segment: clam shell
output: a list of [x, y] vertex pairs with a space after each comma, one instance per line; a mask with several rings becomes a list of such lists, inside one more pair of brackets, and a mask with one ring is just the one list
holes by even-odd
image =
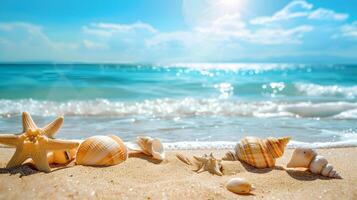
[[88, 138], [82, 142], [77, 151], [76, 158], [76, 164], [82, 165], [97, 166], [106, 166], [115, 165], [120, 163], [124, 161], [128, 158], [128, 152], [126, 147], [122, 140], [118, 137], [114, 135], [103, 136], [97, 135], [99, 136], [93, 136]]
[[232, 178], [227, 182], [226, 187], [228, 190], [234, 193], [241, 194], [249, 194], [254, 188], [249, 182], [242, 178]]
[[275, 166], [275, 159], [282, 156], [284, 152], [285, 147], [291, 138], [286, 137], [280, 138], [271, 138], [263, 139], [255, 137], [245, 137], [237, 144], [235, 148], [236, 154], [239, 160], [243, 161], [252, 166], [259, 168], [270, 168]]
[[147, 155], [151, 156], [155, 159], [160, 160], [164, 160], [165, 158], [165, 151], [163, 146], [160, 140], [156, 138], [146, 137], [138, 137], [137, 139], [137, 143], [141, 149], [142, 152]]

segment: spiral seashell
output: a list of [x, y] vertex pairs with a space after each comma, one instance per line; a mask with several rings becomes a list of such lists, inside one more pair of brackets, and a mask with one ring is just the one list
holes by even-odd
[[47, 157], [49, 164], [66, 164], [74, 160], [76, 153], [76, 148], [74, 149], [65, 150], [61, 150], [53, 151], [48, 153]]
[[137, 143], [141, 149], [141, 153], [142, 152], [147, 155], [151, 156], [155, 159], [160, 160], [164, 160], [165, 158], [165, 151], [163, 146], [160, 140], [156, 138], [146, 137], [138, 137], [137, 139]]
[[[275, 166], [275, 159], [280, 157], [283, 155], [285, 147], [291, 138], [287, 137], [277, 138], [270, 137], [266, 139], [263, 139], [255, 137], [245, 137], [236, 145], [235, 149], [236, 157], [240, 160], [248, 164], [257, 168], [270, 168]], [[228, 156], [232, 158], [232, 155]]]
[[318, 155], [316, 151], [310, 148], [296, 148], [293, 153], [291, 159], [287, 165], [287, 167], [291, 168], [302, 167], [307, 168], [314, 174], [320, 174], [323, 176], [333, 178], [341, 178], [341, 176], [334, 170], [332, 165], [328, 163], [327, 159], [320, 155]]
[[229, 180], [226, 185], [226, 188], [230, 191], [237, 194], [248, 194], [255, 189], [249, 182], [242, 178], [233, 178]]
[[82, 165], [97, 166], [109, 166], [118, 164], [124, 161], [128, 158], [128, 152], [126, 147], [122, 140], [118, 137], [114, 135], [103, 136], [99, 135], [97, 136], [93, 136], [88, 138], [82, 142], [78, 148], [76, 156], [76, 164]]

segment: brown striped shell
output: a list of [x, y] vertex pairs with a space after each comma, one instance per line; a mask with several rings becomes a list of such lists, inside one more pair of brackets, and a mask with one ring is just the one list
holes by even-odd
[[104, 136], [99, 135], [97, 136], [93, 136], [88, 138], [82, 142], [77, 151], [76, 158], [76, 164], [82, 165], [97, 166], [109, 166], [118, 164], [126, 160], [128, 156], [128, 152], [126, 147], [122, 140], [118, 137], [114, 135]]
[[270, 168], [275, 166], [275, 159], [280, 157], [283, 155], [285, 147], [290, 139], [289, 137], [277, 138], [270, 137], [266, 139], [263, 139], [255, 137], [245, 137], [235, 146], [236, 155], [238, 159], [248, 164], [257, 168]]

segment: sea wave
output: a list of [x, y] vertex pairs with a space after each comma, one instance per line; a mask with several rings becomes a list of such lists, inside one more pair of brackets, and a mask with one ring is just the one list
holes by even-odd
[[173, 68], [185, 68], [197, 70], [214, 70], [235, 71], [251, 71], [260, 72], [274, 70], [280, 70], [291, 69], [304, 68], [311, 67], [311, 65], [302, 64], [280, 63], [172, 63], [174, 64], [164, 65], [157, 65], [158, 67]]
[[291, 103], [283, 102], [262, 101], [252, 102], [245, 102], [229, 100], [215, 99], [205, 99], [185, 98], [183, 99], [165, 99], [147, 100], [135, 102], [130, 102], [114, 101], [105, 99], [87, 100], [74, 100], [63, 102], [45, 101], [29, 99], [15, 100], [0, 100], [0, 116], [5, 117], [9, 117], [13, 115], [17, 115], [23, 111], [28, 111], [34, 115], [45, 116], [49, 116], [61, 114], [71, 116], [117, 116], [121, 117], [138, 116], [147, 116], [157, 118], [168, 118], [202, 116], [221, 116], [232, 117], [236, 116], [245, 117], [257, 117], [261, 118], [280, 117], [322, 118], [329, 117], [339, 119], [357, 119], [357, 103], [347, 102], [324, 102], [320, 103], [304, 102]]
[[306, 95], [311, 96], [326, 96], [343, 97], [349, 99], [355, 99], [357, 96], [357, 86], [349, 86], [329, 85], [324, 85], [300, 83], [296, 83], [295, 86], [298, 91]]
[[[210, 150], [214, 149], [219, 150], [229, 150], [234, 149], [237, 142], [223, 141], [204, 141], [200, 142], [194, 141], [180, 141], [182, 142], [177, 142], [163, 143], [163, 145], [166, 150], [205, 150], [210, 149]], [[301, 147], [310, 148], [332, 148], [353, 147], [357, 147], [357, 139], [350, 140], [341, 141], [333, 142], [314, 142], [312, 143], [296, 141], [290, 141], [287, 146], [289, 149]], [[137, 143], [131, 142], [125, 142], [126, 146], [130, 149], [138, 149]], [[0, 148], [6, 148], [10, 146], [0, 144]], [[83, 140], [72, 140], [75, 141], [80, 142]]]
[[[234, 149], [234, 148], [237, 143], [238, 142], [224, 141], [199, 141], [201, 142], [195, 141], [182, 141], [180, 142], [163, 143], [165, 149], [174, 150], [197, 150], [214, 149], [218, 149], [222, 150], [227, 149]], [[314, 142], [312, 143], [296, 141], [293, 140], [288, 143], [287, 148], [296, 148], [300, 147], [311, 148], [329, 148], [352, 147], [357, 147], [357, 139], [353, 139], [349, 140], [340, 141], [332, 142]], [[137, 148], [135, 143], [130, 142], [126, 142], [127, 146], [134, 149]]]

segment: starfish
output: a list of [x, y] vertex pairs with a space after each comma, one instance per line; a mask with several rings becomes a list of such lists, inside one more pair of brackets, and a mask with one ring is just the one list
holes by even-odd
[[65, 140], [53, 139], [53, 137], [63, 123], [63, 117], [59, 117], [49, 124], [42, 128], [38, 128], [34, 122], [31, 117], [27, 112], [23, 112], [22, 115], [23, 132], [20, 134], [0, 134], [0, 143], [8, 145], [17, 148], [14, 154], [8, 163], [6, 167], [7, 168], [15, 167], [21, 165], [26, 159], [31, 158], [39, 171], [47, 172], [51, 172], [47, 158], [47, 151], [64, 150], [76, 148], [80, 144], [77, 142], [67, 141]]
[[222, 167], [221, 162], [221, 160], [217, 160], [216, 157], [215, 159], [212, 153], [210, 153], [209, 157], [206, 153], [204, 156], [200, 157], [193, 156], [193, 158], [197, 161], [196, 164], [198, 166], [198, 170], [197, 168], [196, 172], [201, 173], [201, 172], [206, 171], [210, 172], [211, 174], [215, 174], [221, 176], [223, 175], [221, 171]]

